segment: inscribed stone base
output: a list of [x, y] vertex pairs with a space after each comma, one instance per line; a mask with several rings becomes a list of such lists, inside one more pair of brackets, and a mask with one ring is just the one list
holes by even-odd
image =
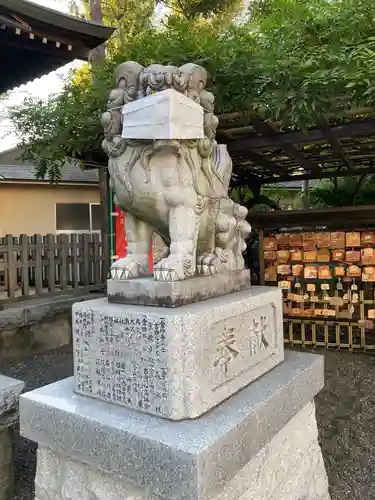
[[76, 392], [175, 420], [198, 417], [277, 365], [284, 359], [281, 291], [277, 288], [263, 287], [254, 287], [249, 290], [173, 309], [112, 304], [105, 298], [73, 305], [73, 327]]
[[152, 277], [148, 277], [126, 280], [116, 280], [110, 279], [107, 283], [107, 295], [110, 302], [117, 303], [164, 307], [176, 307], [248, 289], [251, 287], [250, 270], [245, 269], [240, 271], [224, 274], [218, 274], [211, 276], [207, 276], [195, 277], [187, 280], [166, 282], [160, 281], [154, 281]]
[[73, 393], [73, 380], [69, 379], [21, 396], [21, 434], [39, 444], [36, 484], [36, 500], [151, 500], [329, 500], [327, 478], [318, 441], [313, 398], [323, 385], [323, 357], [305, 353], [286, 352], [286, 361], [199, 419], [174, 422], [99, 401]]

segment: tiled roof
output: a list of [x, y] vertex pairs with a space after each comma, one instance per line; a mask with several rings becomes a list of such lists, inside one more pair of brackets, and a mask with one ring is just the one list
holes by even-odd
[[[0, 180], [36, 181], [41, 179], [36, 179], [35, 167], [30, 165], [0, 165]], [[60, 182], [71, 182], [94, 183], [98, 182], [98, 170], [83, 170], [78, 166], [67, 163], [64, 166], [61, 171], [62, 177]], [[45, 182], [49, 182], [48, 176], [43, 181]]]

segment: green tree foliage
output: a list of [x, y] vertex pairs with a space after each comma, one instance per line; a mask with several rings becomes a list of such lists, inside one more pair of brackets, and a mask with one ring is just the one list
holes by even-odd
[[224, 13], [233, 12], [233, 10], [237, 10], [244, 3], [240, 0], [169, 0], [161, 0], [157, 3], [163, 4], [173, 10], [175, 14], [179, 14], [189, 19], [193, 19], [200, 15], [205, 17], [209, 16], [220, 15]]
[[39, 165], [39, 174], [43, 175], [47, 169], [52, 177], [58, 176], [59, 166], [66, 155], [79, 158], [85, 153], [99, 151], [102, 133], [99, 119], [105, 105], [115, 66], [125, 60], [135, 60], [145, 65], [155, 62], [179, 65], [191, 60], [204, 65], [211, 75], [210, 86], [217, 98], [217, 113], [250, 109], [260, 113], [267, 119], [276, 120], [289, 127], [305, 128], [334, 113], [338, 121], [349, 107], [375, 105], [375, 32], [373, 0], [253, 0], [250, 4], [250, 15], [247, 21], [238, 23], [230, 10], [227, 21], [223, 22], [226, 4], [225, 0], [200, 2], [205, 11], [199, 10], [199, 0], [180, 0], [179, 4], [192, 9], [181, 13], [175, 1], [171, 15], [156, 23], [152, 2], [135, 0], [121, 1], [103, 0], [103, 11], [107, 23], [122, 27], [108, 45], [106, 61], [102, 67], [95, 69], [95, 84], [87, 67], [73, 75], [60, 96], [53, 96], [45, 102], [28, 100], [11, 114], [20, 136], [27, 145], [27, 151]]
[[315, 208], [348, 206], [359, 205], [365, 205], [374, 204], [375, 200], [375, 178], [372, 176], [359, 176], [354, 178], [341, 178], [333, 180], [325, 180], [309, 190], [309, 195], [310, 205]]
[[[171, 9], [175, 14], [190, 18], [195, 18], [200, 15], [206, 17], [229, 12], [242, 6], [243, 0], [154, 0], [150, 2], [146, 1], [141, 3], [146, 4], [146, 8], [151, 5], [153, 11], [156, 4]], [[134, 6], [132, 0], [101, 0], [103, 18], [110, 23], [115, 23], [123, 19], [132, 15], [132, 9]], [[70, 0], [69, 4], [72, 12], [76, 15], [82, 14], [89, 19], [89, 0], [81, 0], [78, 5], [77, 0]]]
[[242, 186], [237, 188], [233, 188], [230, 193], [231, 198], [238, 203], [244, 206], [249, 210], [263, 211], [274, 210], [281, 210], [281, 203], [285, 200], [291, 198], [291, 193], [284, 186], [277, 184], [264, 186], [258, 193], [254, 193], [246, 186]]
[[[140, 32], [149, 29], [151, 25], [151, 21], [155, 8], [155, 0], [101, 0], [101, 9], [104, 24], [117, 28], [112, 40], [116, 42], [115, 45], [119, 46], [124, 37], [130, 38]], [[90, 19], [90, 0], [85, 0], [70, 0], [69, 4], [71, 12], [76, 15], [80, 15], [87, 19]], [[109, 46], [109, 50], [113, 49], [113, 45], [110, 41]]]

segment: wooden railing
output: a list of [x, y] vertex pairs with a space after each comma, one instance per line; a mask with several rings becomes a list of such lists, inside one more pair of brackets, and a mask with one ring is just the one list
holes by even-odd
[[39, 235], [30, 236], [24, 235], [17, 237], [10, 235], [0, 238], [0, 302], [26, 297], [44, 296], [51, 293], [55, 294], [71, 291], [77, 292], [104, 289], [108, 271], [108, 251], [99, 234], [65, 234], [59, 235], [49, 234], [45, 236]]

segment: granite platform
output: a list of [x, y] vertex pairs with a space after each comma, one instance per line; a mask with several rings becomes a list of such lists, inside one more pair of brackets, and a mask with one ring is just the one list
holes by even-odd
[[177, 307], [249, 289], [251, 285], [250, 271], [245, 269], [231, 273], [217, 274], [210, 276], [198, 276], [190, 279], [179, 281], [155, 281], [152, 277], [145, 277], [125, 280], [111, 279], [107, 281], [107, 294], [109, 302], [115, 303], [137, 305], [163, 307]]
[[93, 498], [100, 500], [137, 499], [194, 500], [223, 499], [264, 500], [329, 500], [328, 485], [317, 437], [313, 398], [324, 385], [323, 357], [306, 353], [286, 352], [285, 361], [214, 409], [198, 419], [175, 422], [75, 394], [72, 378], [51, 385], [23, 395], [20, 399], [22, 436], [39, 443], [39, 452], [36, 485], [36, 499], [59, 498], [78, 500]]

